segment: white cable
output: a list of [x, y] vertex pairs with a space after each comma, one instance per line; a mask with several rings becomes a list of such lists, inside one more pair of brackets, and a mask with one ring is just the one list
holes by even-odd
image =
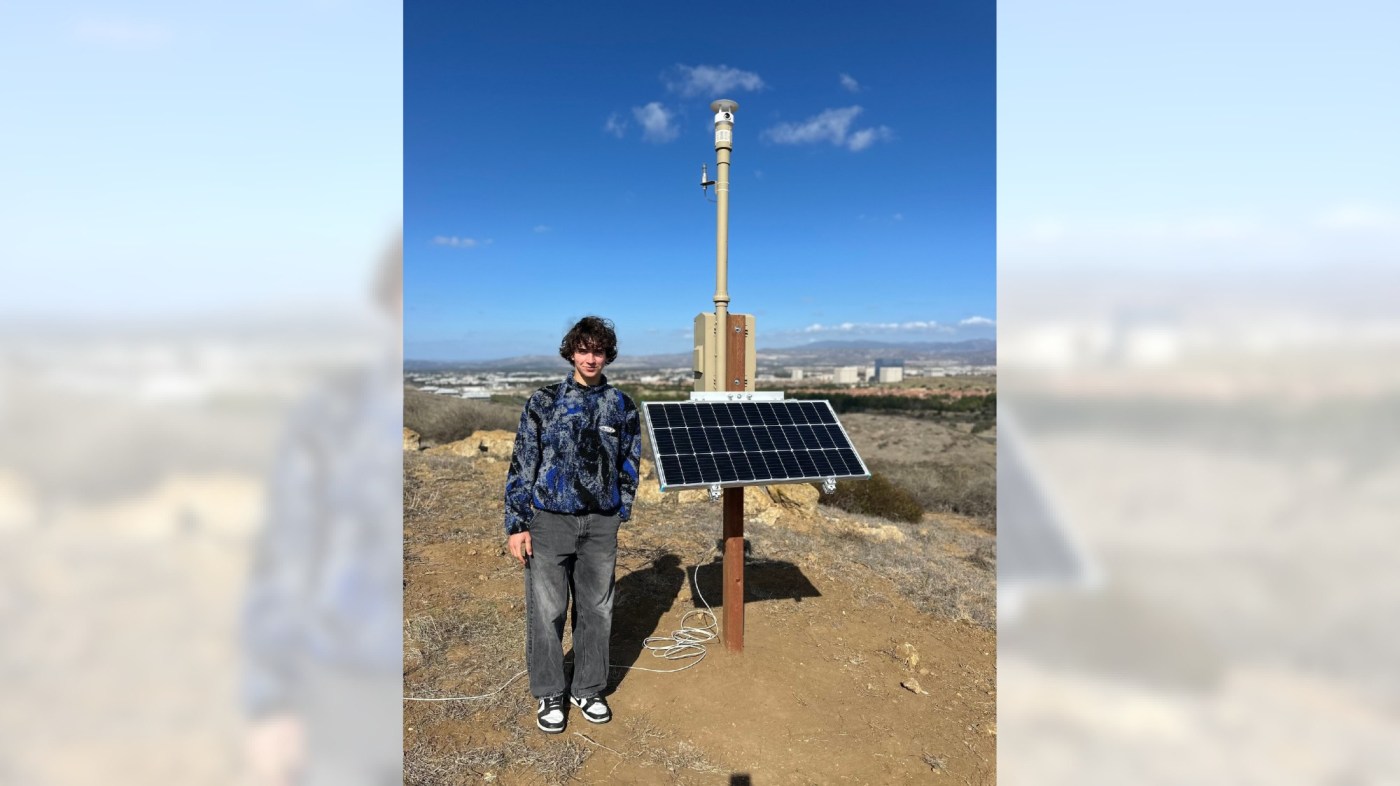
[[[668, 636], [655, 636], [644, 639], [643, 645], [653, 656], [667, 660], [680, 660], [696, 658], [693, 662], [679, 668], [664, 670], [633, 666], [609, 666], [613, 669], [637, 670], [663, 674], [680, 672], [699, 664], [707, 654], [706, 643], [717, 638], [718, 620], [700, 590], [698, 572], [701, 565], [697, 564], [693, 572], [695, 593], [705, 608], [688, 611], [681, 617], [681, 627]], [[484, 699], [498, 694], [527, 671], [520, 671], [495, 690], [489, 693], [476, 696], [447, 697], [402, 697], [406, 701], [459, 701]], [[709, 618], [709, 623], [697, 627], [687, 626], [686, 621], [693, 615]]]
[[[632, 666], [612, 666], [616, 668], [646, 671], [657, 673], [673, 673], [685, 670], [699, 664], [707, 654], [706, 643], [717, 638], [717, 619], [699, 588], [698, 571], [701, 564], [696, 564], [694, 572], [694, 585], [696, 595], [705, 606], [704, 610], [694, 609], [681, 616], [681, 627], [669, 636], [654, 636], [644, 639], [643, 645], [653, 656], [667, 660], [697, 659], [693, 662], [676, 669], [663, 670]], [[697, 627], [687, 626], [686, 622], [692, 615], [709, 619], [708, 623]]]

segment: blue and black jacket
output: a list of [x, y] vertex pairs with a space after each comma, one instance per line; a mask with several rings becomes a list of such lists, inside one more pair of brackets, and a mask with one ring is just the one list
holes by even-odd
[[638, 483], [641, 447], [639, 411], [632, 399], [607, 383], [605, 376], [599, 385], [588, 387], [575, 382], [571, 371], [563, 382], [540, 388], [529, 398], [521, 418], [505, 489], [505, 528], [508, 535], [527, 530], [537, 509], [561, 514], [617, 514], [623, 522], [629, 519]]

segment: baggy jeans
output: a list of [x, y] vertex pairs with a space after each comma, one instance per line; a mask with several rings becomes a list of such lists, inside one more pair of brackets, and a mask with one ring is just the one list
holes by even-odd
[[[533, 554], [527, 561], [524, 573], [527, 619], [526, 658], [532, 696], [540, 698], [567, 692], [576, 697], [598, 697], [607, 685], [619, 516], [591, 514], [567, 515], [538, 511], [528, 527]], [[565, 617], [571, 594], [573, 598], [572, 628], [574, 659], [572, 686], [565, 684], [562, 643]]]

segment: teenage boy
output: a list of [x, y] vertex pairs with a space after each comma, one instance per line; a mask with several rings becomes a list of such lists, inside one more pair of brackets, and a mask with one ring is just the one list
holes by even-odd
[[[526, 656], [531, 692], [537, 700], [537, 727], [550, 734], [565, 729], [565, 693], [590, 723], [607, 723], [612, 713], [602, 693], [607, 684], [618, 528], [630, 515], [637, 486], [641, 445], [639, 412], [631, 398], [608, 384], [602, 369], [617, 358], [617, 338], [611, 321], [589, 315], [578, 322], [563, 338], [558, 352], [573, 368], [562, 382], [540, 388], [529, 398], [521, 418], [505, 489], [505, 525], [510, 553], [524, 566], [527, 626]], [[565, 683], [562, 638], [570, 594], [573, 598], [572, 622], [574, 665], [571, 684]]]

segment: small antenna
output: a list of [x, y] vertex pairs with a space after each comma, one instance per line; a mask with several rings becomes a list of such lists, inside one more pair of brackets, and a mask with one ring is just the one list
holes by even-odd
[[710, 200], [708, 196], [708, 187], [716, 184], [716, 181], [708, 180], [707, 167], [706, 163], [702, 163], [702, 174], [701, 178], [702, 194], [709, 201], [713, 202], [715, 200]]

